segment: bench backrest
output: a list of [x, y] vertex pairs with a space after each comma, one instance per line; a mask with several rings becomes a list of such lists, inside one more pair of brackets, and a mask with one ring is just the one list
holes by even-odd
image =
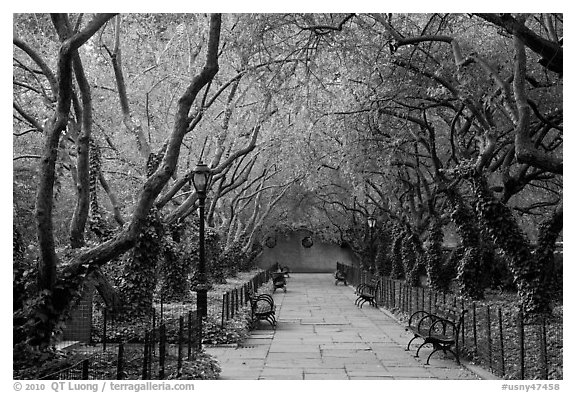
[[275, 306], [274, 301], [272, 296], [268, 294], [260, 294], [256, 295], [251, 291], [247, 292], [247, 297], [251, 304], [252, 309], [254, 310], [258, 308], [261, 308], [263, 303], [267, 305], [273, 310]]
[[468, 310], [450, 306], [442, 303], [437, 303], [435, 306], [435, 310], [434, 314], [440, 317], [448, 320], [454, 323], [457, 331], [459, 331], [464, 319], [464, 317]]

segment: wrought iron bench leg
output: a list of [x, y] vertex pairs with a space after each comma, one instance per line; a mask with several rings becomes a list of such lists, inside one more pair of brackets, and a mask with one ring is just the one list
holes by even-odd
[[419, 338], [419, 337], [415, 335], [408, 343], [406, 348], [405, 351], [409, 351], [410, 350], [410, 346], [413, 341], [418, 338]]
[[427, 344], [429, 344], [429, 342], [425, 340], [418, 348], [416, 352], [416, 353], [415, 357], [419, 357], [419, 352], [422, 347]]

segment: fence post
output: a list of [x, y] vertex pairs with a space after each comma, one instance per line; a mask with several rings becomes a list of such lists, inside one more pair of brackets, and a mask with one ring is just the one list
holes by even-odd
[[391, 281], [389, 277], [387, 277], [386, 280], [386, 300], [387, 308], [391, 309]]
[[525, 377], [525, 370], [524, 337], [524, 322], [523, 309], [521, 304], [518, 311], [518, 326], [519, 348], [520, 354], [519, 358], [520, 362], [520, 378], [522, 381]]
[[546, 329], [546, 317], [542, 315], [541, 320], [541, 332], [540, 349], [541, 371], [541, 380], [548, 380], [547, 354], [547, 350]]
[[490, 307], [488, 304], [486, 307], [487, 327], [488, 353], [489, 368], [491, 372], [493, 370], [492, 363], [492, 347], [491, 326], [491, 322]]
[[421, 306], [422, 305], [421, 309], [424, 310], [425, 310], [425, 292], [426, 288], [422, 287], [422, 302]]
[[473, 334], [474, 352], [476, 355], [478, 351], [477, 340], [477, 324], [476, 307], [476, 303], [475, 300], [472, 304], [472, 314]]
[[162, 295], [160, 299], [160, 324], [163, 324], [164, 305], [164, 300]]
[[84, 380], [88, 380], [89, 378], [89, 359], [85, 359], [82, 363], [82, 379]]
[[238, 288], [235, 288], [235, 296], [236, 300], [235, 304], [236, 310], [236, 314], [237, 314], [240, 308], [240, 294]]
[[502, 376], [506, 375], [505, 374], [505, 367], [504, 346], [503, 331], [502, 312], [501, 307], [499, 307], [498, 310], [499, 327], [500, 341], [500, 347], [501, 351], [500, 352], [501, 370]]
[[401, 281], [400, 284], [402, 290], [401, 307], [401, 312], [406, 312], [407, 296], [406, 298], [407, 288], [406, 283], [403, 281]]
[[145, 380], [149, 379], [148, 376], [148, 366], [150, 347], [150, 333], [146, 331], [144, 339], [144, 347], [143, 364], [142, 375], [142, 379]]
[[117, 365], [116, 379], [118, 380], [122, 380], [124, 376], [124, 343], [120, 343], [118, 348]]
[[[464, 347], [466, 346], [465, 337], [465, 326], [466, 316], [464, 313], [463, 322], [461, 327], [462, 345]], [[461, 298], [461, 311], [465, 310], [465, 303], [464, 298]]]
[[178, 345], [178, 349], [177, 370], [177, 376], [180, 377], [181, 375], [182, 366], [183, 354], [184, 332], [184, 317], [180, 314], [179, 320], [179, 324]]
[[107, 310], [105, 307], [103, 310], [103, 338], [102, 336], [103, 351], [106, 351], [107, 343], [107, 316], [108, 318]]
[[202, 351], [202, 337], [200, 333], [203, 332], [203, 320], [202, 316], [198, 314], [198, 311], [196, 314], [196, 324], [197, 330], [196, 339], [197, 351], [200, 352]]
[[192, 312], [190, 309], [188, 312], [188, 346], [187, 351], [188, 349], [187, 358], [189, 360], [191, 360], [192, 340]]
[[386, 308], [390, 308], [389, 297], [389, 281], [387, 277], [383, 277], [384, 285], [384, 300], [385, 306]]
[[166, 329], [165, 324], [161, 324], [159, 328], [160, 337], [159, 338], [159, 380], [163, 380], [165, 376], [165, 368], [166, 346]]
[[221, 326], [222, 330], [224, 328], [225, 318], [225, 295], [226, 294], [222, 295], [222, 304], [221, 321]]
[[236, 307], [235, 306], [236, 302], [235, 298], [236, 298], [235, 294], [236, 292], [235, 288], [231, 293], [232, 302], [231, 307], [231, 318], [233, 319], [235, 315], [235, 311]]
[[413, 288], [411, 285], [409, 288], [409, 301], [408, 314], [411, 315], [412, 313], [413, 307]]
[[229, 320], [230, 318], [230, 299], [229, 292], [227, 292], [225, 293], [226, 303], [226, 320]]
[[153, 308], [152, 312], [152, 330], [150, 331], [149, 340], [149, 354], [148, 352], [149, 360], [149, 368], [152, 362], [152, 358], [155, 354], [155, 348], [156, 326], [157, 323], [156, 310], [157, 309]]

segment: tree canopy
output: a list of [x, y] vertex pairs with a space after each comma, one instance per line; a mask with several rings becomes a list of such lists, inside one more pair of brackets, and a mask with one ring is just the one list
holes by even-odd
[[[427, 247], [428, 241], [441, 241], [437, 230], [451, 232], [470, 251], [465, 262], [479, 269], [478, 255], [484, 244], [492, 244], [506, 256], [522, 297], [533, 310], [544, 310], [541, 299], [552, 248], [562, 230], [563, 120], [563, 14], [280, 14], [14, 14], [13, 26], [13, 171], [15, 228], [30, 246], [27, 253], [37, 260], [38, 290], [50, 295], [41, 304], [56, 316], [65, 311], [83, 281], [133, 248], [149, 225], [193, 225], [198, 198], [191, 184], [192, 169], [200, 159], [209, 164], [213, 174], [207, 204], [207, 224], [218, 234], [224, 252], [237, 247], [245, 253], [256, 252], [269, 234], [306, 228], [327, 241], [350, 245], [362, 259], [392, 245], [396, 233], [408, 233], [416, 253], [438, 248]], [[369, 241], [368, 216], [376, 217], [376, 247]], [[478, 297], [478, 292], [463, 285], [463, 292]], [[537, 285], [526, 284], [541, 274]]]

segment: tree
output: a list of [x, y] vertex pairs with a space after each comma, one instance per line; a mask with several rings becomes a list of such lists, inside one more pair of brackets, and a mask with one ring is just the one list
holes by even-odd
[[[72, 62], [75, 51], [103, 26], [114, 15], [98, 15], [83, 29], [63, 41], [59, 54], [57, 78], [58, 82], [57, 106], [53, 116], [46, 129], [46, 142], [36, 206], [39, 243], [41, 254], [39, 270], [39, 286], [45, 296], [31, 322], [35, 336], [31, 342], [36, 345], [46, 345], [50, 342], [51, 333], [61, 314], [66, 310], [79, 288], [84, 278], [92, 271], [133, 246], [156, 197], [175, 170], [184, 136], [190, 131], [189, 127], [193, 120], [189, 115], [193, 103], [200, 90], [212, 80], [218, 71], [218, 52], [221, 20], [220, 15], [212, 15], [209, 35], [206, 62], [201, 71], [193, 78], [185, 91], [179, 99], [173, 131], [158, 169], [149, 177], [142, 190], [129, 224], [115, 237], [99, 245], [80, 253], [56, 275], [58, 261], [55, 250], [52, 228], [52, 206], [55, 162], [60, 135], [67, 125], [71, 101]], [[61, 36], [67, 32], [67, 18], [63, 15], [54, 15], [52, 19]]]

